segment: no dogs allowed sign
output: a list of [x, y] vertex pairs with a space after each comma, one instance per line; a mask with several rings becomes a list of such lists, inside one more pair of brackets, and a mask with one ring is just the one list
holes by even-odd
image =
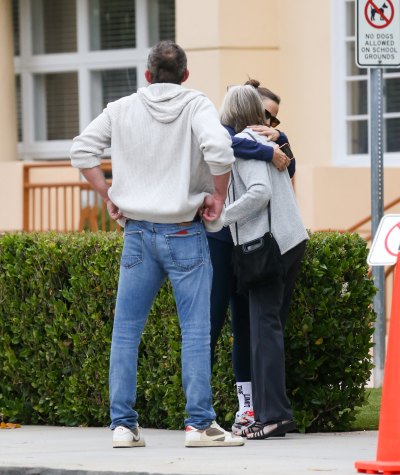
[[387, 66], [396, 67], [400, 66], [400, 0], [356, 0], [356, 62], [359, 67], [383, 67]]

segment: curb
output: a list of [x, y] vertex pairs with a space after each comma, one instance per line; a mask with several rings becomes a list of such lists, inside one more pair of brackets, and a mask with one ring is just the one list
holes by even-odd
[[[101, 471], [79, 470], [73, 470], [52, 468], [40, 467], [0, 467], [0, 475], [164, 475], [156, 473], [131, 471], [127, 472], [115, 471]], [[167, 474], [170, 475], [179, 475], [177, 474]], [[178, 474], [182, 475], [182, 473]]]

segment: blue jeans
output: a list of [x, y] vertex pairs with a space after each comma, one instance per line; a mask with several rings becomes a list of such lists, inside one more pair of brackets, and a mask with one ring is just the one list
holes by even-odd
[[188, 417], [184, 423], [200, 429], [207, 427], [216, 417], [212, 405], [210, 359], [210, 298], [212, 275], [212, 270], [206, 236], [203, 225], [196, 221], [187, 226], [175, 224], [159, 224], [143, 221], [128, 220], [126, 223], [112, 339], [109, 382], [110, 386], [110, 400], [111, 430], [120, 425], [130, 428], [137, 426], [138, 414], [134, 409], [136, 398], [138, 347], [151, 307], [158, 290], [167, 276], [170, 280], [174, 291], [182, 337], [182, 383], [186, 398], [186, 410]]

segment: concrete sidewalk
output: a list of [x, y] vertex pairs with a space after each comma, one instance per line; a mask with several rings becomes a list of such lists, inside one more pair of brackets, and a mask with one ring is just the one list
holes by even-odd
[[184, 431], [174, 431], [147, 429], [143, 431], [147, 446], [143, 448], [111, 449], [111, 432], [106, 428], [76, 428], [33, 426], [24, 426], [19, 429], [0, 430], [0, 474], [60, 474], [79, 475], [87, 473], [110, 474], [127, 473], [141, 475], [149, 474], [188, 475], [238, 475], [249, 474], [293, 475], [314, 474], [320, 472], [329, 472], [335, 475], [353, 475], [357, 473], [354, 467], [355, 460], [374, 460], [376, 455], [377, 432], [360, 432], [309, 434], [289, 434], [285, 437], [259, 441], [247, 441], [244, 447], [220, 448], [184, 448]]

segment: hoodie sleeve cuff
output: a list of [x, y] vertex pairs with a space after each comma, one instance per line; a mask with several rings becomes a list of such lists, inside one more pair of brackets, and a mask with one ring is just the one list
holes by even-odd
[[213, 164], [208, 163], [210, 170], [211, 174], [216, 176], [223, 175], [230, 172], [232, 168], [232, 164], [225, 165], [221, 165]]
[[217, 220], [210, 222], [208, 222], [204, 220], [204, 225], [207, 231], [212, 233], [220, 231], [224, 226], [225, 213], [225, 209], [223, 209], [221, 214], [220, 216]]

